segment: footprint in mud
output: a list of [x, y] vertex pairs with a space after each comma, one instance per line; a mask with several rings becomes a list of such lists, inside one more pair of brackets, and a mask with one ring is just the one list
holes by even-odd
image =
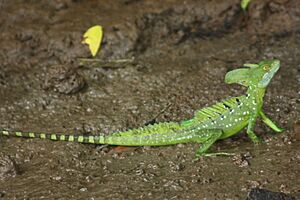
[[51, 66], [47, 73], [43, 88], [44, 89], [48, 90], [49, 89], [62, 94], [74, 94], [78, 92], [82, 89], [83, 89], [86, 84], [85, 80], [84, 79], [81, 75], [76, 72], [76, 68], [72, 67], [68, 65], [53, 65], [55, 66]]
[[4, 180], [6, 178], [11, 177], [15, 177], [18, 173], [17, 165], [16, 164], [13, 159], [8, 156], [3, 154], [4, 153], [0, 153], [0, 180]]

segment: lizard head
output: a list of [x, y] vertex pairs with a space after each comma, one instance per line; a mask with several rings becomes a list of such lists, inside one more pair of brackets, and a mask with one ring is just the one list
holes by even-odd
[[243, 68], [234, 70], [227, 73], [225, 77], [225, 82], [230, 84], [233, 83], [237, 83], [247, 87], [251, 85], [261, 88], [266, 88], [273, 77], [280, 67], [280, 61], [275, 59], [273, 60], [269, 60], [261, 61], [260, 63], [256, 64], [245, 64], [244, 66], [248, 68]]

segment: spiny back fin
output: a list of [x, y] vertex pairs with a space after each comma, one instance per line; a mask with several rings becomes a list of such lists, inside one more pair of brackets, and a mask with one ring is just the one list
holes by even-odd
[[159, 123], [138, 128], [129, 130], [122, 132], [113, 133], [113, 136], [121, 137], [126, 136], [139, 136], [157, 134], [169, 134], [178, 130], [181, 130], [182, 127], [181, 124], [174, 122], [162, 122], [164, 123]]
[[228, 99], [215, 104], [209, 107], [204, 108], [195, 112], [195, 116], [194, 121], [198, 123], [201, 122], [205, 121], [209, 119], [214, 119], [218, 117], [220, 117], [220, 115], [222, 115], [226, 112], [231, 110], [232, 109], [237, 106], [237, 101], [235, 100], [239, 97], [235, 97]]
[[177, 131], [190, 126], [193, 126], [200, 123], [210, 119], [212, 120], [223, 115], [226, 111], [230, 111], [239, 104], [238, 104], [236, 99], [240, 97], [234, 97], [215, 104], [215, 105], [201, 109], [195, 113], [195, 117], [193, 119], [184, 121], [180, 123], [172, 122], [165, 122], [146, 126], [139, 128], [128, 130], [128, 131], [113, 133], [113, 136], [120, 137], [138, 136], [158, 134], [171, 134], [176, 132]]

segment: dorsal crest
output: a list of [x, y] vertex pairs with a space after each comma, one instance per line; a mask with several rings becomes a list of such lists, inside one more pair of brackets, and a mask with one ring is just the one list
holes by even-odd
[[209, 107], [204, 108], [200, 110], [195, 113], [195, 118], [197, 122], [201, 122], [211, 119], [211, 120], [219, 117], [223, 115], [224, 115], [225, 112], [232, 111], [235, 107], [241, 103], [240, 101], [240, 97], [234, 97], [229, 99], [228, 99], [215, 104]]

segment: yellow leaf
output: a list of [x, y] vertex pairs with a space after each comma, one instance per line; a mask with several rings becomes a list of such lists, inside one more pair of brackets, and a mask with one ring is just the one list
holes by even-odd
[[82, 42], [84, 44], [90, 45], [89, 46], [89, 48], [91, 52], [92, 56], [95, 56], [97, 54], [99, 47], [100, 49], [100, 45], [103, 35], [103, 30], [101, 26], [99, 25], [97, 25], [90, 28], [85, 32], [83, 36], [84, 38]]

